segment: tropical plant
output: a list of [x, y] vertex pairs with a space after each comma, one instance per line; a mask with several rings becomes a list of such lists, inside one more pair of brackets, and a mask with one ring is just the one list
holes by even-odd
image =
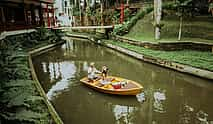
[[31, 48], [46, 42], [49, 43], [59, 39], [60, 35], [55, 35], [62, 32], [56, 32], [54, 33], [46, 29], [42, 28], [36, 32], [27, 34], [24, 34], [8, 37], [0, 41], [0, 69], [1, 67], [0, 76], [1, 77], [0, 84], [0, 123], [19, 123], [23, 124], [34, 123], [38, 124], [43, 123], [52, 123], [48, 113], [42, 97], [40, 97], [35, 87], [35, 82], [31, 80], [30, 73], [28, 65], [28, 55], [26, 51]]
[[138, 20], [145, 16], [147, 14], [151, 12], [152, 10], [153, 12], [153, 7], [149, 7], [151, 8], [147, 8], [144, 10], [140, 10], [135, 16], [131, 17], [129, 21], [127, 21], [122, 24], [115, 25], [114, 29], [113, 30], [113, 34], [116, 35], [123, 35], [129, 32], [130, 29], [136, 24]]
[[5, 82], [1, 90], [4, 91], [0, 96], [1, 97], [0, 106], [0, 121], [1, 119], [3, 123], [13, 122], [20, 123], [27, 123], [31, 122], [36, 123], [40, 123], [40, 121], [38, 121], [48, 115], [47, 113], [41, 113], [41, 109], [40, 111], [32, 111], [30, 108], [33, 106], [31, 105], [40, 102], [42, 102], [43, 98], [39, 96], [37, 96], [35, 88], [33, 84], [34, 82], [30, 80], [12, 80], [8, 82]]

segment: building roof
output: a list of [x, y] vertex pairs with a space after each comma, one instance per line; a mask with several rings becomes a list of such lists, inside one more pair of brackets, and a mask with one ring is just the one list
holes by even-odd
[[54, 2], [54, 0], [37, 0], [44, 3], [49, 3], [53, 4]]

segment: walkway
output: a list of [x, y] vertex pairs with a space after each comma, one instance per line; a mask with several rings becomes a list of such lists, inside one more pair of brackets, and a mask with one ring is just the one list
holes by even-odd
[[52, 29], [107, 29], [114, 28], [114, 26], [112, 25], [108, 26], [84, 26], [70, 27], [71, 26], [63, 27], [56, 27]]

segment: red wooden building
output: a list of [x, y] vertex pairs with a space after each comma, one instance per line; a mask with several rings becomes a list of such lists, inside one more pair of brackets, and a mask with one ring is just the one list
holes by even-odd
[[0, 32], [4, 31], [17, 30], [24, 29], [28, 29], [43, 26], [54, 26], [54, 13], [53, 4], [54, 0], [0, 0]]

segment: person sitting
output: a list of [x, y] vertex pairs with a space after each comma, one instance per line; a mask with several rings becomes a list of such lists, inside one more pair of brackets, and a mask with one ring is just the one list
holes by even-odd
[[108, 68], [105, 66], [102, 67], [102, 73], [101, 71], [102, 77], [102, 79], [105, 80], [106, 80], [106, 79], [108, 72]]
[[102, 67], [102, 73], [101, 71], [102, 80], [101, 78], [100, 82], [102, 85], [102, 86], [106, 87], [110, 86], [108, 85], [111, 84], [111, 81], [107, 79], [108, 70], [109, 69], [105, 66]]
[[91, 63], [90, 64], [90, 65], [88, 69], [88, 78], [91, 82], [92, 81], [98, 78], [97, 72], [98, 74], [102, 73], [95, 68], [95, 63], [93, 62]]

